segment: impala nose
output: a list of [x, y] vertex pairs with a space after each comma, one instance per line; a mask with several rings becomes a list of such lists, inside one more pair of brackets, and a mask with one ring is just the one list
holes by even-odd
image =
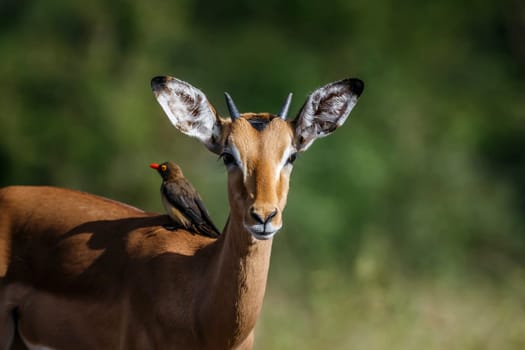
[[258, 223], [264, 225], [271, 221], [276, 215], [277, 215], [278, 211], [276, 208], [270, 209], [272, 210], [256, 209], [253, 205], [250, 209], [250, 214], [253, 219]]

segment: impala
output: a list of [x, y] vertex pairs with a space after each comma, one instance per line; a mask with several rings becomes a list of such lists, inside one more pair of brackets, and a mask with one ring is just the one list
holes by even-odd
[[169, 216], [148, 213], [128, 205], [94, 195], [60, 188], [14, 186], [0, 189], [0, 349], [149, 349], [250, 349], [253, 343], [254, 329], [264, 297], [273, 237], [282, 225], [282, 212], [286, 204], [290, 172], [297, 153], [304, 151], [318, 138], [328, 135], [343, 124], [363, 90], [363, 82], [357, 79], [347, 79], [328, 84], [311, 93], [296, 118], [290, 122], [286, 120], [291, 94], [277, 115], [266, 113], [239, 113], [230, 96], [227, 100], [231, 118], [221, 118], [202, 92], [186, 82], [170, 77], [157, 77], [152, 80], [152, 88], [157, 100], [173, 125], [184, 134], [197, 138], [210, 150], [222, 157], [228, 173], [229, 217], [220, 237], [215, 239], [193, 234], [185, 230], [169, 231], [163, 227], [170, 224]]

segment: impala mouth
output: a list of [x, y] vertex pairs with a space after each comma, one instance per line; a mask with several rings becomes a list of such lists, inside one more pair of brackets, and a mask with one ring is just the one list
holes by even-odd
[[262, 224], [248, 225], [244, 223], [245, 228], [250, 232], [255, 239], [260, 240], [267, 240], [273, 238], [274, 235], [278, 232], [281, 227], [276, 227], [270, 223], [264, 225]]

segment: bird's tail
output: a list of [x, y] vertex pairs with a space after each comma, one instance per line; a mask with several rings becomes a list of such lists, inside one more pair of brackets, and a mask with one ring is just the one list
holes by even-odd
[[217, 238], [220, 236], [220, 232], [218, 230], [215, 226], [211, 226], [206, 224], [201, 224], [195, 227], [196, 231], [206, 236], [213, 238]]

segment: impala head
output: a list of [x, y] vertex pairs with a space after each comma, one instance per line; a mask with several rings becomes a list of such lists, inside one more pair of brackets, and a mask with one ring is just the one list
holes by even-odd
[[270, 239], [282, 226], [282, 212], [286, 204], [290, 175], [297, 153], [304, 151], [318, 138], [331, 134], [335, 129], [343, 124], [364, 88], [363, 82], [358, 79], [347, 79], [331, 83], [316, 90], [310, 95], [296, 118], [290, 122], [286, 120], [291, 98], [290, 94], [277, 114], [263, 113], [240, 113], [231, 97], [226, 93], [226, 99], [231, 119], [220, 118], [215, 109], [208, 101], [204, 93], [187, 83], [172, 77], [154, 77], [151, 82], [154, 93], [158, 101], [174, 126], [183, 133], [199, 139], [208, 149], [221, 157], [228, 171], [228, 191], [232, 219], [242, 221], [246, 229], [257, 239]]

